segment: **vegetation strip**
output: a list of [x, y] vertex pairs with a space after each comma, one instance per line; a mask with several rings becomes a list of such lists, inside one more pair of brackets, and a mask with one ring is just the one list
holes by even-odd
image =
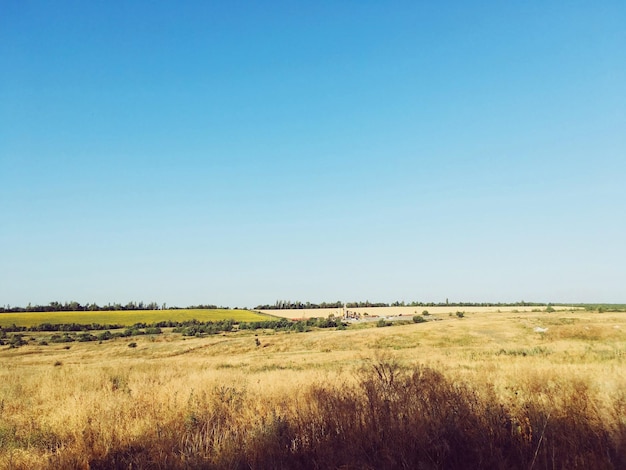
[[[69, 324], [54, 324], [46, 323], [35, 326], [28, 327], [12, 325], [7, 327], [0, 327], [0, 346], [7, 344], [13, 348], [25, 345], [29, 342], [23, 333], [28, 332], [63, 332], [63, 334], [54, 334], [46, 339], [40, 339], [38, 344], [44, 346], [49, 343], [60, 343], [102, 341], [133, 336], [162, 334], [162, 328], [172, 328], [172, 333], [180, 333], [184, 336], [194, 336], [199, 337], [240, 330], [249, 330], [270, 329], [276, 331], [288, 331], [303, 332], [308, 331], [313, 327], [346, 329], [346, 324], [335, 318], [313, 318], [303, 321], [292, 321], [283, 319], [238, 323], [231, 319], [220, 321], [213, 321], [201, 322], [196, 319], [182, 322], [164, 321], [150, 324], [138, 323], [124, 329], [122, 325], [107, 325], [95, 324], [85, 325], [73, 323]], [[107, 330], [96, 334], [91, 333], [101, 330]], [[117, 329], [122, 331], [110, 332]], [[37, 341], [34, 337], [30, 341]], [[11, 336], [7, 333], [16, 333]]]

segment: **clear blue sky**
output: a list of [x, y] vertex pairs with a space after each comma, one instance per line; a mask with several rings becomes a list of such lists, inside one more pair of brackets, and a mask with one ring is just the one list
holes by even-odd
[[46, 304], [52, 301], [106, 302], [153, 301], [181, 306], [202, 303], [249, 307], [282, 299], [309, 301], [360, 300], [626, 302], [626, 3], [622, 1], [472, 2], [376, 2], [370, 1], [258, 2], [52, 1], [3, 0], [0, 4], [0, 305]]

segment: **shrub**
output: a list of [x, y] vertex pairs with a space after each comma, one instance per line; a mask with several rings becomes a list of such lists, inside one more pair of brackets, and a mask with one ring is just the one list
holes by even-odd
[[8, 343], [11, 349], [12, 348], [16, 348], [27, 344], [27, 342], [23, 337], [23, 335], [19, 334], [13, 334], [9, 339]]
[[456, 315], [459, 318], [463, 318], [464, 316], [464, 312], [458, 311], [457, 310]]
[[318, 319], [315, 326], [316, 326], [320, 328], [332, 328], [337, 327], [339, 322], [337, 320], [333, 315], [331, 315], [327, 318], [322, 318]]
[[98, 338], [96, 336], [92, 335], [89, 333], [80, 333], [78, 336], [78, 341], [81, 342], [87, 342], [96, 341]]
[[136, 342], [132, 342], [128, 344], [128, 347], [131, 348], [135, 348], [137, 347], [137, 343]]
[[392, 324], [392, 322], [388, 321], [383, 318], [381, 318], [376, 324], [377, 327], [384, 327], [391, 326]]
[[50, 337], [50, 342], [55, 343], [65, 343], [74, 342], [75, 340], [74, 338], [67, 333], [65, 333], [62, 335], [55, 334]]
[[413, 322], [416, 323], [420, 323], [427, 322], [427, 321], [424, 317], [419, 315], [415, 315], [414, 317], [413, 315]]
[[113, 338], [113, 336], [111, 332], [107, 330], [107, 331], [101, 333], [97, 335], [97, 339], [101, 341], [108, 340]]

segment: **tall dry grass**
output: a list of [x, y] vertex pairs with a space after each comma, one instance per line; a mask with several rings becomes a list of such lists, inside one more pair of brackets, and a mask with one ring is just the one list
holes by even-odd
[[[184, 340], [175, 334], [156, 339], [142, 338], [134, 350], [121, 340], [100, 344], [75, 344], [70, 348], [29, 346], [0, 352], [0, 467], [20, 469], [113, 468], [508, 468], [626, 468], [626, 376], [624, 364], [624, 318], [578, 313], [547, 316], [543, 314], [497, 316], [471, 314], [462, 319], [446, 317], [426, 324], [347, 331], [320, 331], [302, 334], [259, 334], [259, 347], [251, 333]], [[535, 325], [549, 328], [544, 334], [534, 333]]]

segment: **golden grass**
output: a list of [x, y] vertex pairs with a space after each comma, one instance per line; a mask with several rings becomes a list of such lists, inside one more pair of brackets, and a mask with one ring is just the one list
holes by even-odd
[[66, 324], [70, 323], [83, 324], [117, 324], [125, 326], [130, 326], [136, 323], [154, 323], [162, 321], [178, 321], [197, 320], [205, 322], [232, 319], [238, 322], [250, 322], [268, 320], [268, 315], [238, 309], [177, 309], [173, 310], [142, 310], [108, 311], [44, 312], [0, 313], [0, 326], [6, 327], [14, 324], [18, 326], [36, 326], [44, 323], [57, 324]]
[[[414, 465], [427, 463], [432, 468], [462, 468], [465, 463], [455, 452], [475, 452], [463, 446], [478, 442], [492, 447], [488, 466], [518, 468], [583, 467], [591, 461], [606, 468], [619, 468], [626, 457], [626, 315], [604, 314], [577, 311], [546, 313], [466, 313], [464, 319], [435, 312], [428, 323], [342, 330], [318, 330], [306, 333], [236, 332], [202, 338], [186, 338], [170, 333], [155, 337], [132, 337], [138, 346], [129, 349], [130, 337], [101, 343], [72, 343], [68, 350], [62, 345], [0, 348], [0, 468], [247, 468], [307, 468], [313, 458], [322, 466], [402, 468], [402, 459]], [[580, 446], [591, 436], [600, 436], [610, 458], [603, 460]], [[426, 424], [460, 419], [460, 412], [469, 429], [432, 430]], [[336, 448], [332, 445], [350, 434], [356, 438]], [[438, 443], [423, 449], [423, 435]], [[447, 403], [455, 403], [457, 414], [447, 415]], [[402, 416], [422, 416], [424, 421], [407, 421]], [[486, 417], [501, 417], [502, 422], [489, 424]], [[489, 429], [490, 438], [472, 430]], [[390, 437], [385, 442], [377, 433], [385, 431]], [[536, 327], [548, 328], [544, 333], [534, 332]]]

